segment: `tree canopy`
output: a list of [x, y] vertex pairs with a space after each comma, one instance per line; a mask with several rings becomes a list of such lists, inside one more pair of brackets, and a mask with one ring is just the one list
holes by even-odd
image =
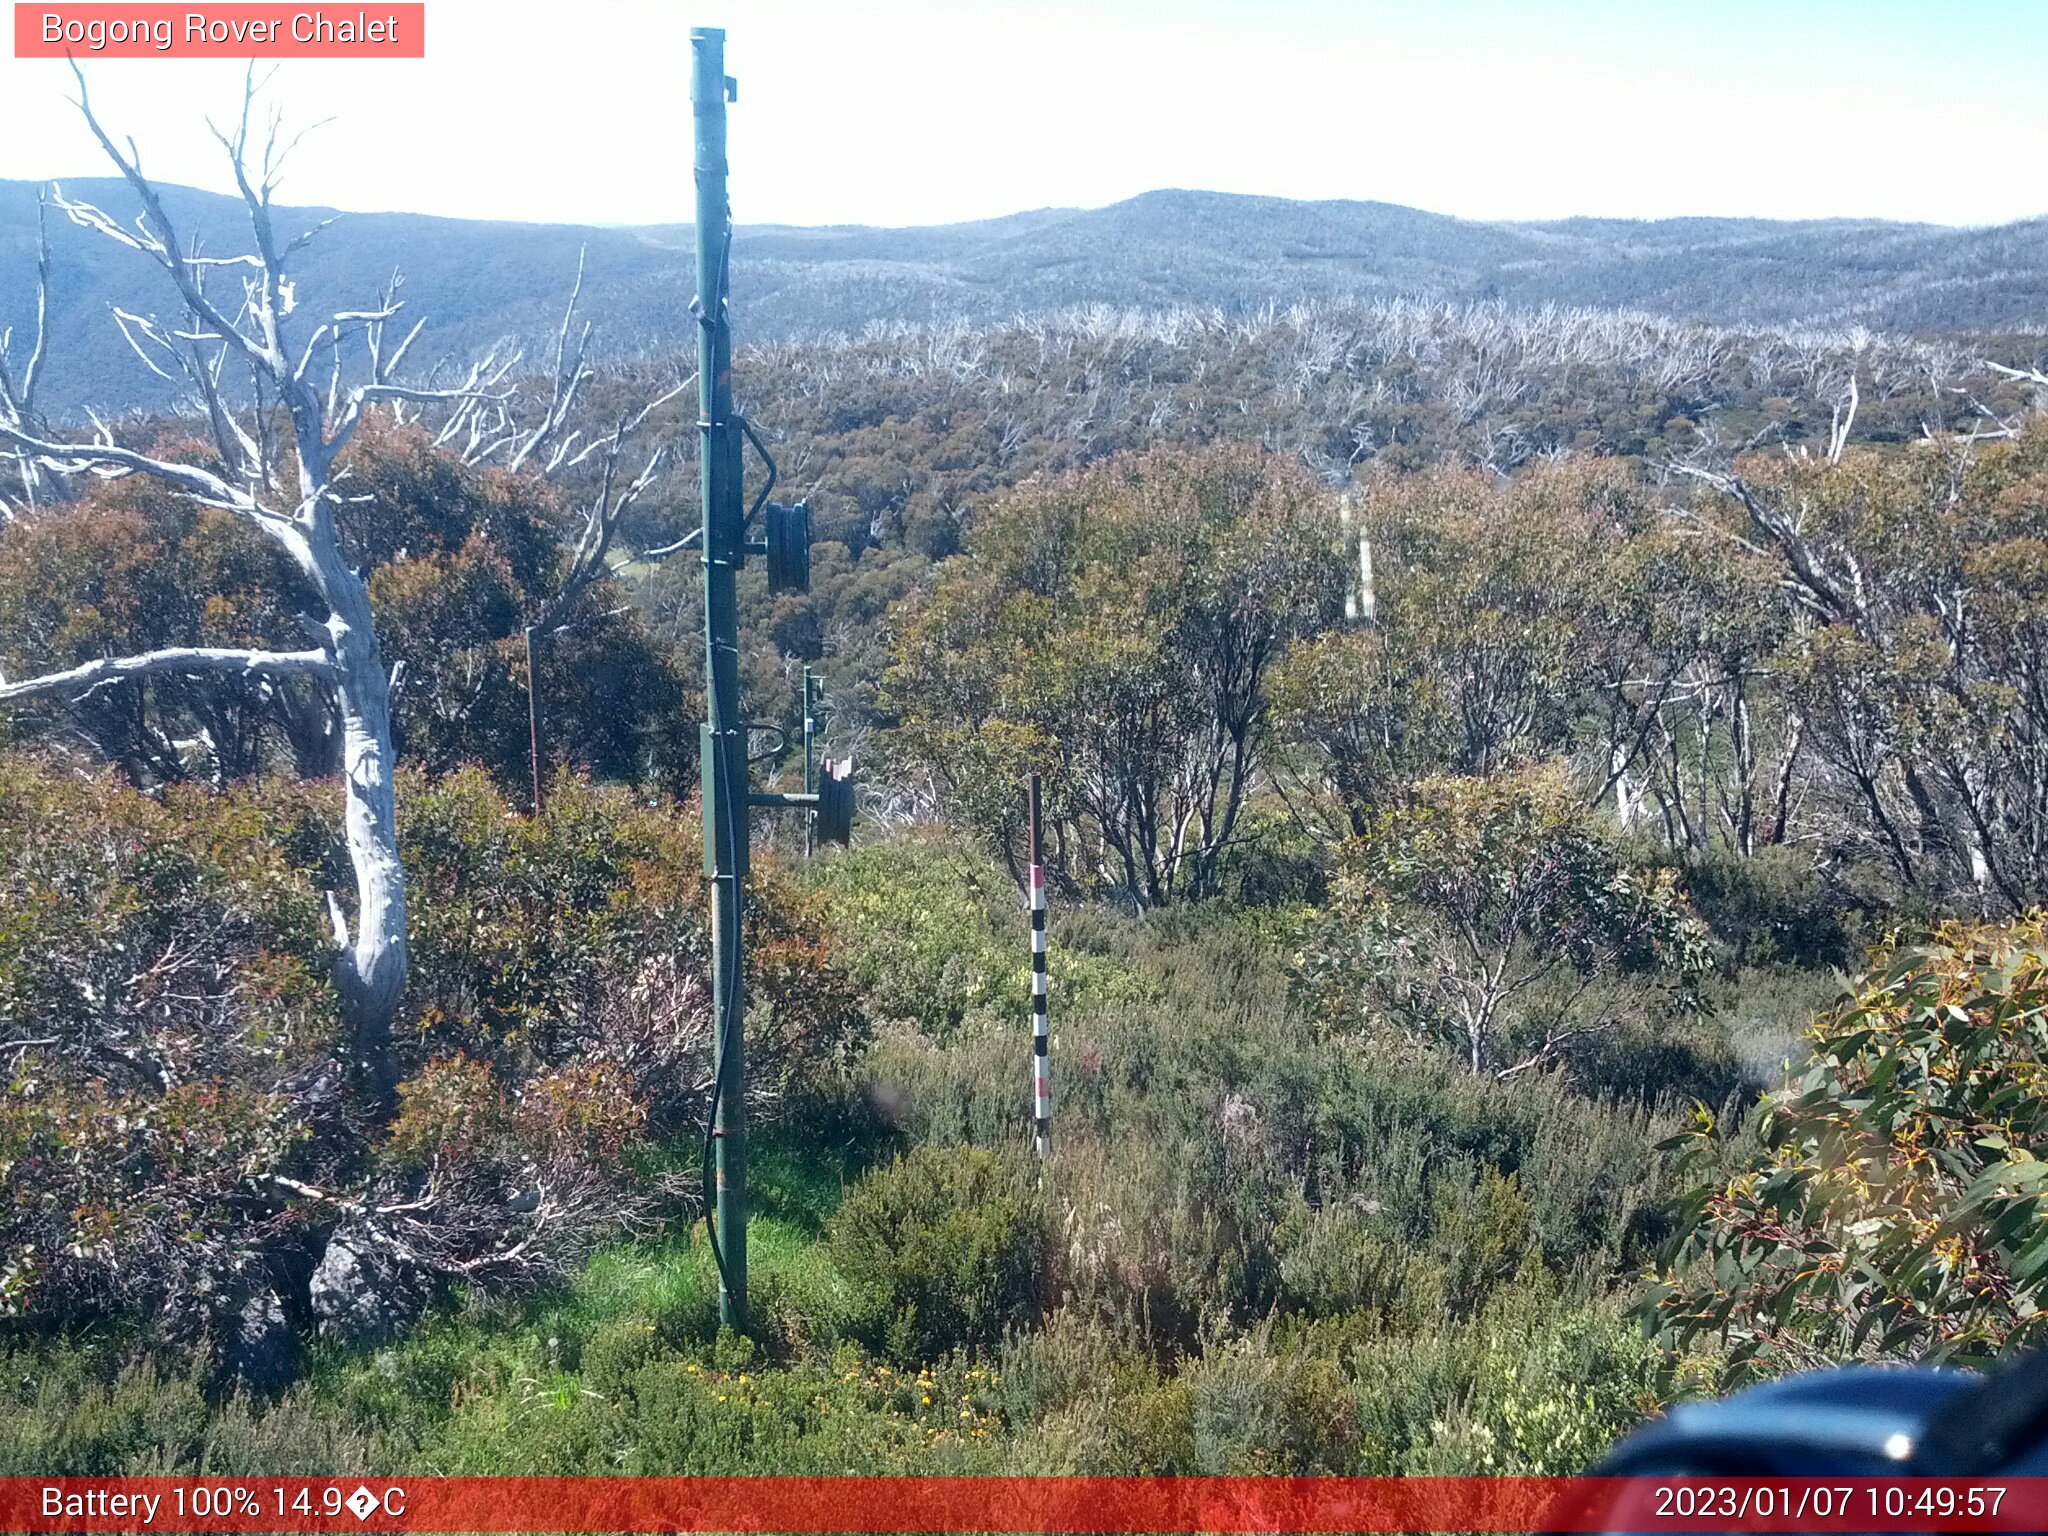
[[1211, 893], [1268, 743], [1269, 673], [1290, 639], [1325, 628], [1341, 611], [1343, 586], [1333, 498], [1304, 470], [1241, 448], [1141, 455], [1019, 489], [982, 514], [963, 558], [945, 565], [903, 618], [883, 697], [900, 719], [897, 749], [905, 763], [932, 772], [959, 816], [1001, 841], [1018, 826], [1013, 785], [1027, 765], [1047, 775], [1055, 871], [1076, 888], [1108, 892], [1140, 907]]

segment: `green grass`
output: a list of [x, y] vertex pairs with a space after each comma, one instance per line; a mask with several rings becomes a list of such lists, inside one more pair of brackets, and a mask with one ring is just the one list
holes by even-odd
[[750, 1142], [748, 1182], [754, 1212], [816, 1236], [826, 1220], [838, 1207], [848, 1187], [866, 1170], [872, 1150], [850, 1141], [833, 1144], [780, 1131]]
[[[1664, 1185], [1648, 1148], [1669, 1130], [1665, 1110], [1581, 1093], [1562, 1080], [1492, 1082], [1428, 1057], [1318, 1033], [1289, 1000], [1280, 936], [1205, 912], [1137, 921], [1083, 912], [1067, 919], [1077, 955], [1125, 983], [1066, 998], [1055, 1024], [1063, 1074], [1052, 1227], [1032, 1263], [1054, 1282], [1047, 1315], [974, 1352], [945, 1332], [911, 1349], [900, 1283], [841, 1272], [828, 1234], [845, 1194], [900, 1151], [927, 1145], [940, 1160], [1017, 1141], [1022, 1032], [1005, 1016], [887, 1023], [831, 1101], [791, 1109], [751, 1143], [750, 1337], [719, 1328], [714, 1264], [702, 1224], [684, 1219], [594, 1252], [560, 1285], [522, 1297], [456, 1295], [384, 1348], [312, 1347], [306, 1376], [274, 1405], [211, 1397], [190, 1361], [119, 1338], [100, 1347], [0, 1337], [0, 1467], [46, 1472], [200, 1470], [548, 1474], [1567, 1470], [1670, 1396], [1708, 1380], [1675, 1381], [1624, 1310], [1657, 1232]], [[883, 1214], [880, 1249], [933, 1264], [941, 1237], [971, 1246], [976, 1228], [919, 1205], [914, 1219]], [[693, 1184], [701, 1144], [690, 1137], [649, 1154], [650, 1171]], [[1746, 997], [1760, 1021], [1796, 1011], [1797, 984]]]
[[[737, 1337], [719, 1327], [715, 1262], [700, 1221], [598, 1250], [564, 1285], [514, 1299], [457, 1294], [395, 1343], [371, 1350], [316, 1346], [302, 1392], [316, 1412], [362, 1427], [376, 1437], [384, 1455], [414, 1467], [499, 1471], [515, 1467], [583, 1465], [556, 1443], [563, 1425], [582, 1423], [596, 1405], [611, 1406], [635, 1372], [667, 1361], [702, 1373], [754, 1364], [777, 1370], [830, 1356], [852, 1338], [864, 1320], [859, 1297], [834, 1265], [820, 1234], [851, 1178], [856, 1156], [849, 1149], [771, 1132], [753, 1142], [750, 1174], [749, 1273], [752, 1337]], [[696, 1166], [693, 1143], [670, 1148], [662, 1161], [682, 1170]]]

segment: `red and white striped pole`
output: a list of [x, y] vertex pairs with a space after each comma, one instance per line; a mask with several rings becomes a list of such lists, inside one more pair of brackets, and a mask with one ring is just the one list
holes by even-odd
[[1041, 836], [1041, 781], [1037, 772], [1030, 774], [1028, 792], [1029, 881], [1032, 963], [1033, 1046], [1032, 1065], [1034, 1139], [1037, 1155], [1043, 1160], [1049, 1153], [1050, 1119], [1050, 1090], [1047, 956], [1047, 912]]

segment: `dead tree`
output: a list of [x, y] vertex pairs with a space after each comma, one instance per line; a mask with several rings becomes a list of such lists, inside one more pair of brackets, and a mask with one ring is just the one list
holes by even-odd
[[[51, 435], [33, 414], [32, 390], [40, 363], [41, 339], [19, 391], [10, 383], [0, 407], [0, 436], [24, 462], [25, 496], [33, 497], [38, 475], [149, 476], [203, 505], [233, 514], [284, 550], [326, 610], [303, 618], [310, 644], [294, 651], [174, 648], [98, 660], [44, 676], [0, 681], [0, 702], [82, 693], [112, 680], [160, 673], [211, 673], [314, 681], [330, 693], [339, 729], [345, 797], [344, 838], [356, 883], [353, 917], [333, 891], [328, 898], [336, 949], [334, 976], [353, 1035], [354, 1054], [379, 1099], [388, 1099], [395, 1080], [390, 1034], [408, 965], [406, 899], [395, 827], [391, 676], [381, 655], [364, 576], [345, 559], [335, 517], [349, 499], [338, 461], [367, 409], [381, 402], [466, 402], [490, 392], [485, 366], [456, 388], [423, 389], [396, 381], [419, 324], [392, 345], [388, 329], [402, 308], [392, 293], [372, 308], [333, 313], [309, 325], [287, 321], [301, 312], [286, 263], [317, 230], [280, 240], [271, 198], [287, 153], [275, 114], [259, 144], [250, 137], [257, 82], [249, 80], [233, 134], [217, 130], [249, 217], [254, 251], [230, 256], [202, 255], [176, 231], [131, 139], [123, 149], [100, 124], [76, 67], [77, 105], [99, 143], [139, 201], [143, 213], [129, 226], [90, 204], [56, 195], [55, 203], [71, 220], [145, 256], [170, 276], [186, 312], [184, 327], [169, 329], [122, 311], [118, 318], [133, 347], [166, 379], [173, 359], [207, 411], [222, 467], [218, 470], [146, 454], [118, 443], [104, 423], [84, 442]], [[248, 385], [247, 426], [223, 397], [223, 374]]]
[[[0, 423], [12, 423], [24, 431], [35, 432], [42, 427], [36, 401], [47, 352], [50, 255], [47, 226], [47, 195], [39, 195], [37, 208], [36, 331], [25, 360], [16, 367], [12, 353], [12, 328], [0, 330]], [[17, 447], [14, 457], [20, 481], [20, 512], [33, 514], [38, 504], [46, 472], [31, 453]], [[0, 495], [0, 525], [10, 521], [17, 513], [6, 497]]]
[[184, 312], [176, 324], [118, 308], [113, 318], [137, 358], [169, 388], [177, 413], [206, 425], [217, 469], [137, 451], [96, 418], [89, 441], [54, 434], [35, 403], [48, 346], [49, 246], [39, 243], [36, 337], [18, 368], [0, 334], [0, 444], [19, 470], [13, 504], [0, 492], [0, 523], [67, 498], [72, 477], [151, 476], [205, 506], [233, 514], [284, 550], [326, 611], [301, 617], [310, 644], [302, 651], [171, 647], [0, 683], [0, 702], [82, 695], [120, 679], [169, 674], [263, 678], [277, 689], [273, 700], [302, 767], [326, 771], [337, 739], [345, 796], [343, 836], [356, 883], [353, 914], [329, 891], [337, 987], [354, 1035], [354, 1053], [379, 1101], [389, 1104], [397, 1073], [390, 1040], [408, 969], [406, 899], [396, 840], [392, 706], [400, 680], [382, 660], [364, 573], [349, 566], [335, 519], [351, 502], [343, 453], [368, 409], [383, 409], [401, 423], [418, 414], [439, 447], [466, 460], [585, 486], [571, 502], [577, 521], [562, 581], [527, 618], [539, 635], [570, 623], [578, 596], [605, 573], [622, 515], [656, 484], [672, 450], [662, 442], [640, 463], [639, 432], [659, 408], [689, 388], [695, 375], [620, 412], [607, 431], [577, 427], [591, 325], [577, 325], [582, 263], [554, 341], [551, 378], [543, 400], [521, 395], [522, 352], [504, 344], [436, 388], [400, 382], [399, 373], [424, 323], [401, 330], [398, 276], [371, 306], [314, 317], [298, 294], [286, 265], [325, 225], [280, 240], [271, 200], [291, 147], [274, 112], [259, 139], [250, 133], [259, 82], [249, 77], [233, 133], [216, 130], [249, 217], [253, 251], [209, 255], [175, 229], [131, 139], [118, 145], [96, 117], [79, 70], [77, 108], [142, 207], [132, 225], [54, 188], [48, 201], [74, 222], [144, 256], [169, 276]]

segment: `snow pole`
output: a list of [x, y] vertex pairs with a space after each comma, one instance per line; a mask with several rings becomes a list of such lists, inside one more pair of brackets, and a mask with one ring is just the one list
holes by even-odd
[[1047, 948], [1047, 911], [1041, 835], [1041, 779], [1034, 771], [1028, 781], [1029, 898], [1031, 931], [1033, 1043], [1032, 1064], [1034, 1139], [1037, 1155], [1042, 1159], [1049, 1155], [1050, 1119], [1050, 1089]]

